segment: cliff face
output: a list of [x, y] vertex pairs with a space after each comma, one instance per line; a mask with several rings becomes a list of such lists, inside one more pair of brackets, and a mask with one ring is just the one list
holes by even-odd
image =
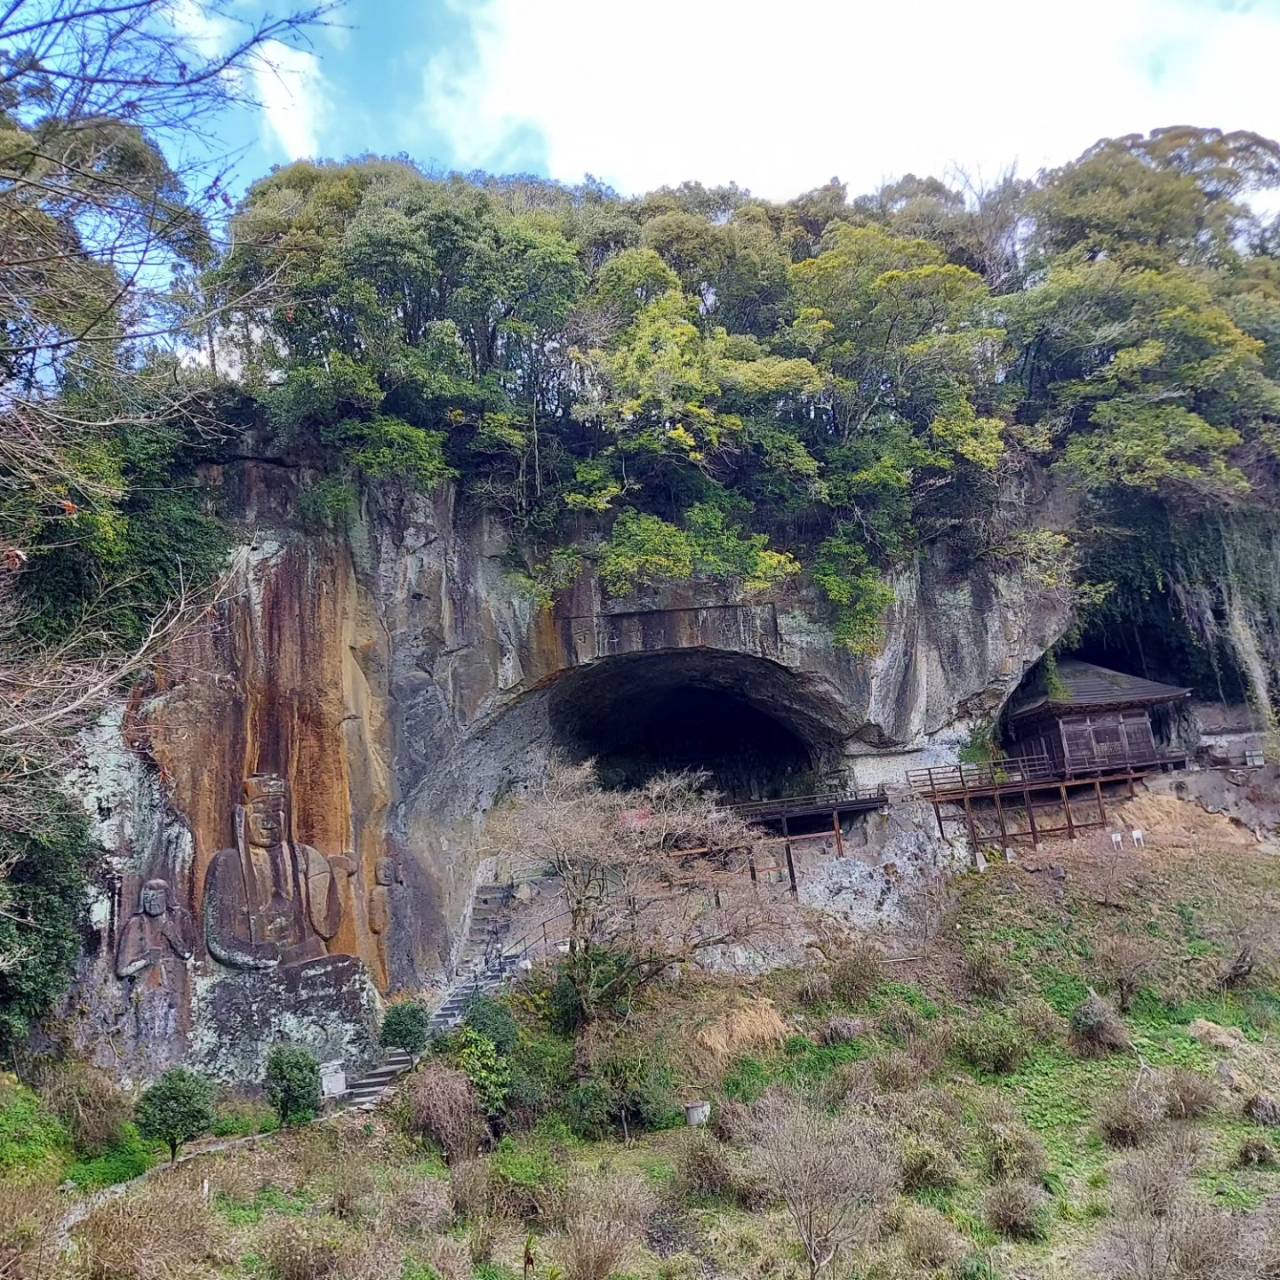
[[244, 539], [226, 593], [202, 626], [175, 645], [153, 678], [85, 737], [85, 767], [77, 781], [109, 857], [91, 942], [62, 1030], [127, 1076], [142, 1078], [183, 1059], [226, 1078], [255, 1079], [270, 1043], [286, 1038], [353, 1065], [370, 1054], [380, 994], [436, 982], [451, 966], [478, 867], [477, 820], [504, 789], [538, 772], [554, 750], [627, 758], [694, 704], [739, 725], [764, 756], [732, 762], [750, 786], [797, 764], [864, 782], [901, 775], [905, 751], [945, 756], [976, 721], [993, 713], [1068, 619], [1068, 603], [1016, 579], [985, 575], [951, 578], [928, 561], [900, 579], [881, 654], [864, 660], [835, 648], [809, 597], [744, 600], [723, 586], [689, 585], [608, 603], [589, 574], [547, 609], [520, 594], [503, 566], [508, 546], [498, 526], [462, 513], [452, 490], [430, 500], [383, 494], [368, 501], [360, 526], [344, 539], [303, 534], [293, 522], [294, 471], [264, 461], [212, 476], [243, 516]]

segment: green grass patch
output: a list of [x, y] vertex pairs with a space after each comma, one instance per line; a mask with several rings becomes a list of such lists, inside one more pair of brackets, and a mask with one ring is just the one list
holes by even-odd
[[220, 1195], [214, 1201], [215, 1208], [220, 1215], [233, 1226], [251, 1226], [260, 1222], [269, 1214], [289, 1216], [300, 1216], [309, 1212], [310, 1204], [305, 1198], [288, 1194], [278, 1188], [269, 1187], [260, 1189], [249, 1202], [239, 1202]]
[[0, 1082], [0, 1172], [31, 1170], [64, 1160], [70, 1152], [70, 1138], [62, 1124], [44, 1108], [39, 1098], [29, 1089], [15, 1081]]
[[116, 1146], [99, 1156], [89, 1159], [79, 1159], [70, 1164], [66, 1178], [81, 1190], [91, 1190], [114, 1185], [142, 1175], [159, 1162], [163, 1154], [159, 1147], [142, 1139], [133, 1124], [125, 1126], [121, 1141]]

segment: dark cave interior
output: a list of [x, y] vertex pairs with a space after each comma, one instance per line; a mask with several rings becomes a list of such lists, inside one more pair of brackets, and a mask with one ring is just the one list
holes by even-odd
[[596, 758], [602, 784], [613, 787], [636, 786], [663, 770], [699, 769], [710, 773], [713, 786], [728, 799], [742, 801], [806, 792], [815, 788], [838, 739], [820, 706], [796, 685], [796, 674], [766, 660], [709, 650], [673, 650], [654, 653], [621, 655], [566, 674], [551, 691], [550, 717], [557, 744], [572, 759]]

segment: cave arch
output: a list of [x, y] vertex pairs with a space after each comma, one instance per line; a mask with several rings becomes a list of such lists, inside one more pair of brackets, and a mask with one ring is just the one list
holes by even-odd
[[665, 769], [706, 769], [719, 791], [738, 801], [814, 789], [839, 760], [840, 716], [795, 672], [771, 660], [727, 650], [680, 648], [613, 655], [563, 673], [547, 688], [547, 712], [553, 747], [572, 759], [595, 758], [605, 786], [632, 786]]

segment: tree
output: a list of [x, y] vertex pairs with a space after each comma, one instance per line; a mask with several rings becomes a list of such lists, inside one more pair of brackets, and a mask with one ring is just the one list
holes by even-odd
[[752, 1156], [770, 1192], [784, 1203], [804, 1250], [810, 1280], [832, 1266], [843, 1250], [872, 1239], [881, 1213], [898, 1192], [899, 1175], [897, 1155], [884, 1132], [868, 1119], [832, 1115], [808, 1101], [791, 1093], [778, 1093], [764, 1099]]
[[135, 1122], [143, 1137], [165, 1142], [169, 1150], [171, 1162], [175, 1162], [180, 1148], [187, 1142], [210, 1129], [215, 1119], [213, 1104], [214, 1091], [212, 1083], [201, 1075], [184, 1068], [174, 1068], [165, 1072], [156, 1083], [143, 1092], [135, 1108]]
[[310, 1051], [299, 1047], [276, 1045], [268, 1055], [264, 1084], [267, 1096], [283, 1126], [295, 1126], [308, 1122], [319, 1113], [323, 1105], [321, 1076], [317, 1060]]
[[664, 774], [633, 790], [603, 791], [597, 784], [594, 765], [555, 762], [542, 780], [489, 815], [485, 831], [486, 846], [517, 858], [539, 875], [555, 874], [564, 898], [568, 949], [564, 973], [573, 993], [576, 1020], [588, 1021], [675, 964], [696, 963], [719, 948], [758, 944], [784, 927], [790, 908], [751, 881], [750, 860], [762, 836], [704, 789], [706, 779], [694, 773]]
[[421, 1053], [428, 1043], [430, 1016], [424, 1005], [415, 1000], [398, 1000], [389, 1006], [384, 1016], [378, 1042], [385, 1047], [399, 1048], [413, 1055]]

